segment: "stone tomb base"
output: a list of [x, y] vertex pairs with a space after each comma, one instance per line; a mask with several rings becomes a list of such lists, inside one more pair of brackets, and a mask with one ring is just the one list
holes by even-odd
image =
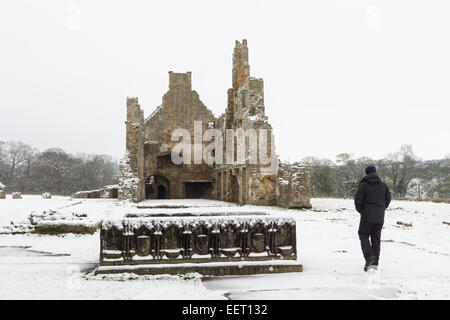
[[236, 216], [220, 216], [204, 214], [200, 216], [162, 216], [158, 214], [143, 217], [135, 216], [118, 220], [103, 221], [100, 235], [101, 239], [100, 266], [95, 270], [96, 274], [130, 272], [138, 274], [181, 274], [195, 272], [205, 275], [219, 276], [287, 272], [302, 272], [302, 267], [297, 260], [295, 220], [288, 217], [276, 217], [264, 214], [240, 215], [237, 212]]
[[244, 262], [242, 263], [231, 262], [218, 265], [211, 263], [181, 264], [138, 265], [120, 266], [100, 266], [95, 270], [95, 274], [128, 273], [133, 273], [141, 275], [150, 274], [150, 275], [165, 274], [173, 275], [191, 273], [198, 273], [207, 276], [219, 276], [242, 275], [263, 274], [293, 272], [302, 272], [303, 268], [302, 265], [295, 262], [281, 264], [278, 262], [272, 262], [267, 264], [263, 264], [256, 262]]

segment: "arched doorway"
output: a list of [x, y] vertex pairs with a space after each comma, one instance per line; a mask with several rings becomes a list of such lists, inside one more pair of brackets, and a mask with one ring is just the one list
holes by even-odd
[[154, 175], [148, 177], [145, 182], [145, 199], [170, 199], [170, 183], [168, 179], [163, 176], [158, 175]]
[[166, 189], [164, 185], [158, 185], [158, 199], [166, 199]]

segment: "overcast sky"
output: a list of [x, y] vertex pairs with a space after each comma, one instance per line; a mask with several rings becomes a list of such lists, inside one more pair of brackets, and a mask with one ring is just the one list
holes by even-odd
[[435, 1], [392, 0], [386, 1], [347, 0], [275, 1], [110, 1], [17, 0], [0, 2], [0, 141], [21, 140], [43, 150], [50, 147], [59, 147], [71, 152], [106, 153], [120, 158], [125, 146], [125, 104], [127, 96], [137, 96], [147, 117], [161, 102], [162, 96], [168, 89], [168, 71], [183, 72], [192, 71], [193, 89], [198, 92], [202, 100], [218, 117], [226, 108], [226, 91], [231, 85], [231, 59], [235, 40], [248, 39], [251, 76], [264, 78], [266, 112], [275, 132], [277, 149], [282, 159], [298, 160], [306, 156], [335, 158], [336, 154], [344, 152], [379, 158], [400, 148], [401, 144], [412, 144], [416, 153], [423, 159], [441, 158], [450, 153], [450, 5], [449, 0]]

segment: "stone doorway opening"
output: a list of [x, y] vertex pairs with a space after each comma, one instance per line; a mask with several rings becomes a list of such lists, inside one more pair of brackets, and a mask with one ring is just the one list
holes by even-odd
[[116, 188], [112, 188], [111, 191], [111, 198], [113, 198], [117, 199], [118, 197], [118, 189]]
[[211, 199], [212, 197], [212, 182], [210, 181], [187, 181], [189, 182], [185, 182], [185, 197], [189, 199]]
[[166, 199], [166, 189], [164, 185], [158, 185], [158, 199]]
[[170, 183], [168, 179], [163, 176], [155, 175], [147, 178], [145, 182], [145, 198], [148, 199], [169, 199], [170, 197]]

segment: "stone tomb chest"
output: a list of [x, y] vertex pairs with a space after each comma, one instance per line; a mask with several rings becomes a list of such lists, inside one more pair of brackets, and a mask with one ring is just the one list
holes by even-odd
[[108, 220], [103, 222], [100, 234], [101, 247], [100, 264], [95, 273], [111, 273], [132, 272], [140, 274], [178, 274], [196, 272], [205, 275], [231, 275], [282, 272], [301, 272], [303, 267], [297, 261], [295, 220], [288, 217], [271, 217], [261, 212], [242, 216], [232, 215], [197, 215], [167, 216], [163, 215], [139, 216], [130, 215], [122, 220]]

